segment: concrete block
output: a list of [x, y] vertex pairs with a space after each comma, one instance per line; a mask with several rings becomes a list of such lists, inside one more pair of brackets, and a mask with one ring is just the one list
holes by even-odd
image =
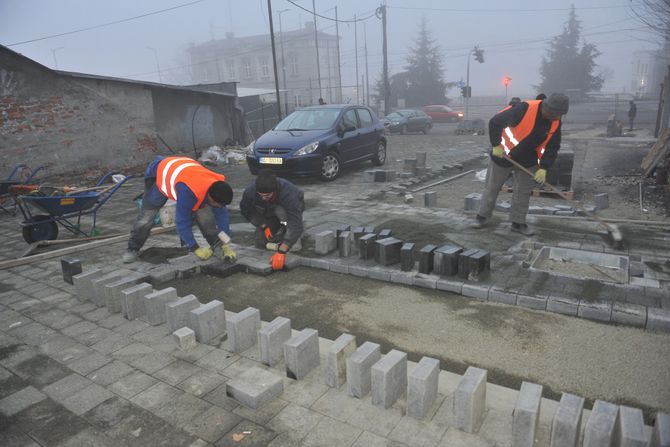
[[356, 338], [349, 334], [342, 334], [335, 340], [329, 349], [326, 356], [326, 363], [324, 368], [324, 372], [326, 385], [335, 388], [339, 388], [346, 380], [346, 361], [356, 350]]
[[427, 154], [426, 152], [417, 152], [415, 153], [416, 159], [416, 165], [417, 167], [426, 168], [426, 164]]
[[625, 406], [619, 406], [619, 417], [617, 427], [617, 437], [620, 447], [648, 447], [647, 439], [645, 435], [645, 428], [642, 410]]
[[547, 301], [547, 305], [546, 310], [549, 311], [563, 314], [572, 316], [576, 316], [578, 311], [579, 300], [574, 298], [558, 296], [550, 296]]
[[241, 263], [216, 262], [214, 263], [204, 264], [200, 264], [200, 273], [213, 276], [220, 278], [226, 278], [233, 275], [237, 273], [242, 273], [246, 272], [246, 266]]
[[247, 369], [241, 374], [226, 383], [226, 394], [248, 408], [254, 409], [258, 409], [280, 395], [283, 391], [283, 381], [282, 377], [268, 370], [254, 366]]
[[106, 284], [103, 287], [105, 298], [105, 305], [110, 313], [120, 313], [122, 310], [122, 300], [121, 291], [122, 291], [147, 278], [137, 275], [131, 274], [129, 275]]
[[463, 248], [455, 245], [444, 245], [434, 250], [433, 261], [433, 269], [436, 274], [444, 276], [452, 276], [458, 274], [458, 259], [460, 254], [463, 250]]
[[464, 282], [459, 280], [445, 279], [440, 279], [436, 281], [436, 289], [454, 293], [461, 295]]
[[206, 343], [226, 333], [226, 325], [224, 303], [218, 300], [214, 300], [202, 305], [189, 311], [189, 327], [193, 329], [197, 340], [202, 343]]
[[106, 305], [106, 295], [104, 287], [108, 283], [116, 281], [123, 278], [128, 272], [122, 271], [115, 271], [110, 273], [97, 277], [91, 280], [92, 290], [93, 290], [92, 301], [95, 304], [99, 307], [102, 307]]
[[498, 202], [500, 203], [496, 203], [495, 210], [496, 211], [500, 212], [509, 213], [511, 210], [511, 203], [507, 202]]
[[417, 159], [415, 158], [406, 158], [408, 159], [404, 159], [403, 170], [403, 172], [408, 173], [412, 173], [410, 174], [414, 175], [416, 174], [417, 164]]
[[649, 307], [647, 311], [647, 320], [646, 329], [659, 332], [670, 332], [670, 309], [665, 309], [655, 308]]
[[439, 360], [427, 357], [423, 357], [412, 372], [408, 377], [407, 392], [407, 412], [408, 416], [418, 419], [424, 418], [434, 403], [438, 393]]
[[353, 234], [349, 231], [344, 231], [339, 234], [338, 241], [339, 257], [347, 257], [351, 255], [351, 249], [353, 241]]
[[257, 308], [249, 307], [244, 310], [234, 315], [227, 319], [226, 324], [228, 333], [229, 347], [232, 352], [242, 352], [251, 347], [257, 343], [258, 333], [261, 327], [260, 312]]
[[283, 317], [276, 317], [273, 321], [260, 329], [258, 333], [259, 341], [260, 361], [266, 365], [273, 366], [280, 362], [283, 357], [283, 346], [286, 341], [290, 339], [291, 335], [291, 320]]
[[386, 409], [392, 406], [398, 398], [406, 392], [407, 386], [407, 354], [396, 350], [392, 350], [371, 367], [371, 378], [372, 404]]
[[612, 308], [611, 321], [616, 323], [644, 328], [646, 326], [647, 314], [647, 307], [645, 306], [620, 302], [614, 302]]
[[158, 325], [167, 322], [165, 306], [169, 303], [178, 299], [177, 292], [173, 287], [163, 289], [149, 293], [144, 296], [144, 300], [145, 316], [148, 323], [152, 325]]
[[486, 407], [486, 393], [487, 371], [485, 370], [473, 367], [468, 368], [458, 384], [453, 396], [453, 404], [454, 424], [455, 428], [468, 433], [476, 433], [483, 421]]
[[585, 318], [593, 320], [609, 322], [611, 320], [612, 306], [612, 302], [604, 300], [579, 300], [578, 317]]
[[490, 253], [484, 250], [479, 249], [476, 253], [469, 256], [468, 279], [472, 280], [476, 280], [483, 277], [489, 273], [490, 269]]
[[517, 294], [513, 292], [510, 292], [492, 287], [489, 291], [488, 296], [488, 300], [491, 301], [511, 305], [516, 305]]
[[346, 370], [347, 390], [349, 395], [354, 397], [361, 398], [365, 397], [370, 392], [371, 386], [371, 368], [381, 357], [381, 352], [379, 344], [368, 342], [364, 342], [350, 357], [346, 359]]
[[369, 266], [353, 265], [349, 265], [349, 274], [356, 276], [363, 277], [369, 277], [370, 271], [371, 268]]
[[422, 248], [419, 252], [419, 273], [428, 274], [432, 272], [434, 267], [434, 251], [438, 248], [436, 245], [428, 244]]
[[374, 182], [375, 178], [375, 170], [365, 170], [364, 172], [364, 176], [363, 181], [366, 182]]
[[512, 430], [512, 445], [516, 447], [534, 447], [537, 432], [542, 396], [542, 386], [528, 382], [522, 382], [513, 413]]
[[389, 237], [384, 239], [378, 239], [376, 242], [376, 250], [375, 248], [376, 255], [375, 259], [377, 263], [386, 266], [395, 264], [400, 262], [400, 253], [403, 242], [393, 237]]
[[420, 273], [413, 276], [413, 285], [417, 287], [427, 288], [432, 289], [436, 289], [437, 285], [437, 281], [440, 279], [439, 276], [430, 274], [422, 274]]
[[95, 268], [97, 269], [92, 269], [73, 276], [72, 278], [78, 300], [82, 302], [87, 301], [92, 301], [94, 293], [91, 282], [94, 279], [102, 276], [102, 270]]
[[615, 435], [615, 430], [617, 422], [619, 406], [600, 400], [596, 400], [591, 413], [585, 427], [584, 436], [583, 447], [610, 447], [614, 445]]
[[464, 209], [471, 211], [478, 211], [480, 206], [481, 197], [481, 193], [471, 193], [465, 197], [464, 202]]
[[192, 349], [196, 346], [196, 339], [195, 332], [191, 329], [187, 327], [183, 327], [172, 332], [178, 347], [183, 351], [188, 351]]
[[609, 198], [608, 193], [601, 193], [597, 194], [594, 194], [593, 197], [594, 205], [596, 209], [596, 210], [600, 210], [609, 208]]
[[409, 286], [413, 285], [414, 279], [414, 274], [411, 272], [395, 272], [391, 272], [390, 281], [397, 284], [407, 285]]
[[315, 242], [315, 253], [321, 255], [325, 255], [333, 251], [337, 248], [337, 243], [334, 231], [324, 231], [319, 233], [314, 236]]
[[584, 398], [567, 393], [563, 393], [558, 407], [554, 415], [552, 423], [550, 442], [550, 447], [576, 447], [579, 439], [580, 429], [584, 402]]
[[131, 320], [145, 316], [145, 304], [144, 299], [145, 295], [154, 292], [151, 284], [145, 282], [145, 283], [136, 284], [120, 291], [121, 300], [121, 313], [126, 319]]
[[414, 270], [414, 255], [413, 255], [415, 244], [413, 243], [404, 243], [401, 247], [400, 254], [401, 270], [406, 272]]
[[375, 252], [377, 235], [373, 233], [368, 233], [370, 234], [365, 234], [359, 238], [358, 243], [358, 251], [360, 259], [365, 260], [370, 260], [375, 258]]
[[302, 379], [315, 368], [319, 366], [320, 361], [318, 333], [315, 329], [305, 328], [301, 332], [284, 343], [284, 357], [286, 365], [286, 373], [287, 377], [297, 380]]
[[387, 180], [387, 175], [386, 171], [382, 170], [375, 170], [374, 173], [374, 182], [386, 182]]
[[72, 257], [61, 258], [61, 263], [63, 279], [66, 282], [72, 285], [73, 283], [73, 276], [77, 275], [82, 273], [82, 264], [80, 259]]
[[541, 215], [545, 214], [545, 211], [543, 207], [535, 206], [531, 205], [528, 210], [528, 214], [535, 215]]
[[339, 238], [342, 232], [346, 231], [350, 231], [348, 230], [352, 227], [349, 225], [340, 225], [335, 228], [335, 233], [337, 245], [338, 249], [339, 247]]
[[198, 298], [191, 294], [176, 300], [170, 303], [166, 304], [166, 314], [167, 324], [170, 331], [174, 331], [182, 327], [190, 325], [190, 311], [198, 308], [200, 305]]
[[149, 271], [149, 281], [152, 285], [152, 286], [156, 287], [166, 282], [174, 280], [178, 274], [178, 270], [174, 266], [170, 265], [165, 265]]
[[359, 254], [359, 242], [360, 238], [364, 235], [364, 227], [359, 226], [357, 227], [353, 227], [350, 229], [351, 235], [349, 242], [350, 242], [350, 255], [355, 256]]
[[462, 289], [462, 295], [467, 297], [474, 298], [482, 300], [487, 300], [488, 298], [489, 290], [490, 286], [486, 285], [481, 285], [466, 283], [464, 283]]
[[377, 239], [384, 239], [392, 236], [392, 230], [390, 229], [383, 229], [379, 231], [377, 235]]
[[480, 250], [475, 248], [473, 249], [468, 249], [463, 251], [459, 253], [458, 262], [458, 276], [464, 279], [468, 279], [469, 274], [470, 262], [470, 256], [475, 254]]
[[547, 302], [547, 297], [533, 296], [521, 294], [517, 294], [517, 305], [528, 308], [538, 310], [546, 310]]
[[374, 279], [380, 281], [391, 282], [391, 275], [392, 271], [384, 267], [380, 267], [376, 266], [369, 269], [368, 274], [370, 279]]
[[670, 447], [670, 413], [663, 413], [659, 412], [656, 416], [656, 421], [653, 428], [650, 442], [649, 447]]
[[367, 234], [375, 233], [375, 227], [369, 225], [364, 227], [364, 233]]
[[427, 207], [436, 207], [437, 205], [437, 192], [435, 191], [426, 191], [428, 192], [424, 192], [424, 206]]

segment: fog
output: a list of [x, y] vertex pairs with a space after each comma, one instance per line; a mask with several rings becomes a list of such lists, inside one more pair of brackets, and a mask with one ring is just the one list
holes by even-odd
[[[169, 83], [190, 83], [186, 47], [221, 38], [231, 31], [237, 37], [269, 33], [267, 0], [203, 0], [198, 2], [154, 0], [135, 1], [127, 0], [0, 0], [0, 43], [49, 67], [62, 70]], [[424, 17], [434, 40], [442, 50], [445, 82], [465, 79], [468, 53], [476, 45], [483, 49], [485, 62], [481, 64], [471, 60], [470, 81], [474, 95], [504, 95], [503, 76], [511, 76], [509, 96], [526, 96], [534, 92], [532, 86], [540, 81], [538, 70], [550, 38], [561, 33], [572, 3], [581, 22], [583, 41], [596, 44], [602, 55], [597, 58], [597, 71], [607, 73], [603, 92], [626, 92], [631, 90], [633, 51], [658, 48], [654, 38], [635, 21], [630, 10], [636, 3], [629, 0], [557, 0], [552, 2], [483, 0], [467, 2], [439, 0], [388, 0], [389, 73], [393, 74], [403, 70], [408, 50], [417, 36], [420, 20]], [[382, 65], [382, 38], [381, 21], [373, 14], [380, 0], [337, 1], [316, 0], [317, 13], [334, 18], [333, 6], [337, 5], [340, 20], [351, 20], [354, 16], [370, 18], [358, 24], [359, 76], [364, 73], [363, 32], [365, 27], [369, 57], [370, 84], [381, 75]], [[354, 85], [355, 61], [354, 28], [352, 23], [340, 23], [342, 85]], [[283, 32], [293, 30], [313, 19], [311, 14], [284, 0], [272, 0], [276, 34], [278, 30], [277, 12], [281, 10]], [[319, 31], [335, 34], [334, 21], [316, 18]], [[185, 6], [126, 21], [122, 20], [181, 5]], [[294, 2], [311, 11], [312, 0], [301, 0]], [[93, 29], [45, 39], [41, 37], [83, 29]], [[458, 95], [458, 89], [451, 89], [446, 95], [453, 97]], [[115, 21], [123, 22], [96, 27]]]

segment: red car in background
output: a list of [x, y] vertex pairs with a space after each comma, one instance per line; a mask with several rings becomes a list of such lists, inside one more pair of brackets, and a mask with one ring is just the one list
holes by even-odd
[[464, 116], [463, 112], [455, 111], [449, 107], [445, 105], [427, 105], [422, 108], [423, 111], [432, 118], [433, 122], [461, 122]]

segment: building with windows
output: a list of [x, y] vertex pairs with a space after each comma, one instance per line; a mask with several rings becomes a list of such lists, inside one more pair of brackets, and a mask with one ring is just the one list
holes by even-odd
[[[282, 109], [292, 111], [295, 107], [317, 104], [319, 96], [329, 103], [341, 103], [340, 77], [337, 53], [337, 36], [318, 31], [318, 49], [320, 64], [320, 76], [317, 67], [317, 48], [315, 44], [314, 27], [313, 22], [307, 22], [303, 28], [292, 31], [277, 32], [275, 38], [279, 84], [281, 92]], [[228, 32], [225, 38], [190, 46], [188, 52], [191, 60], [193, 81], [197, 83], [230, 82], [238, 82], [241, 88], [275, 88], [270, 34], [241, 37], [237, 37]], [[321, 86], [319, 90], [319, 78]]]
[[637, 98], [644, 98], [657, 99], [660, 93], [660, 86], [667, 72], [667, 68], [670, 63], [670, 45], [666, 44], [665, 49], [652, 51], [637, 51], [633, 53], [632, 72], [631, 91]]

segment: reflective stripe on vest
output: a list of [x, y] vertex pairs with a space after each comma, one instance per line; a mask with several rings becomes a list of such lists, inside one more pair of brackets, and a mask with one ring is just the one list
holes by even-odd
[[[517, 126], [504, 128], [501, 138], [501, 144], [507, 156], [509, 156], [512, 150], [522, 141], [529, 136], [535, 126], [538, 113], [542, 100], [525, 101], [528, 105], [528, 109], [520, 122]], [[558, 128], [561, 120], [552, 120], [549, 132], [547, 136], [543, 142], [535, 148], [538, 160], [539, 161], [544, 154], [546, 145]]]
[[172, 200], [177, 201], [176, 184], [180, 182], [186, 184], [196, 197], [196, 204], [191, 211], [196, 211], [200, 206], [204, 200], [211, 185], [217, 181], [225, 181], [225, 176], [214, 172], [207, 169], [194, 160], [186, 157], [167, 157], [158, 164], [156, 182], [162, 194]]

